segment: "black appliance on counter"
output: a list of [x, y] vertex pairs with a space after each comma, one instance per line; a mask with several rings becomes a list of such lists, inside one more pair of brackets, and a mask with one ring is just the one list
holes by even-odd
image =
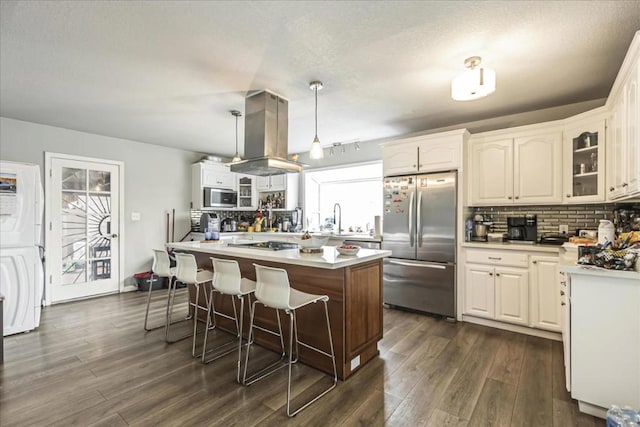
[[516, 242], [528, 242], [535, 243], [537, 240], [537, 215], [528, 214], [522, 217], [507, 217], [508, 235], [508, 240]]

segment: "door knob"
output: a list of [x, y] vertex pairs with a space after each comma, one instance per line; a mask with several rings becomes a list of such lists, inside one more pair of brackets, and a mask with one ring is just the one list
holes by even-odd
[[117, 238], [118, 236], [118, 235], [114, 233], [114, 234], [111, 235], [111, 238]]

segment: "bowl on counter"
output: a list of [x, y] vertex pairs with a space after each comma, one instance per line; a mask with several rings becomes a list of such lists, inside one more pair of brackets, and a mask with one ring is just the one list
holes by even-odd
[[355, 255], [359, 252], [360, 248], [359, 246], [355, 245], [344, 245], [336, 247], [336, 249], [340, 255], [350, 256], [354, 256]]
[[307, 249], [313, 249], [320, 248], [326, 244], [330, 238], [330, 236], [312, 236], [308, 239], [303, 239], [299, 237], [293, 237], [294, 241], [302, 248]]

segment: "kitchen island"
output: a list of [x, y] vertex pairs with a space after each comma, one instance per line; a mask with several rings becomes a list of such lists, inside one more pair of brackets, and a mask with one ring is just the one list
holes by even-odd
[[[223, 242], [168, 243], [168, 247], [180, 252], [193, 253], [196, 257], [199, 267], [211, 270], [212, 264], [209, 257], [238, 260], [242, 276], [255, 280], [255, 264], [287, 269], [291, 286], [301, 291], [316, 294], [329, 295], [329, 313], [338, 374], [339, 378], [344, 380], [378, 354], [377, 343], [382, 337], [382, 259], [390, 255], [390, 251], [362, 249], [354, 256], [343, 256], [338, 254], [335, 247], [324, 247], [321, 253], [305, 254], [296, 249], [288, 249], [275, 251], [227, 245]], [[321, 304], [315, 304], [297, 312], [299, 340], [328, 351], [323, 308]], [[300, 345], [300, 361], [326, 372], [332, 373], [331, 361]], [[256, 305], [256, 323], [277, 331], [277, 320], [273, 310]], [[280, 350], [279, 339], [256, 330], [256, 343], [276, 351]], [[231, 314], [233, 310], [230, 297], [217, 295], [215, 300], [216, 310]], [[234, 324], [219, 316], [215, 321], [231, 330], [235, 329]], [[245, 325], [248, 325], [248, 309], [244, 309]], [[244, 243], [242, 239], [233, 243]], [[200, 301], [205, 301], [201, 294]]]

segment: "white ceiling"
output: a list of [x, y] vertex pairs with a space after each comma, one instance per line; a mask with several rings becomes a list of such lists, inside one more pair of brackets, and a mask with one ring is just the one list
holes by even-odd
[[[308, 89], [309, 80], [320, 79], [326, 86], [319, 94], [319, 136], [324, 146], [339, 141], [380, 139], [435, 128], [606, 97], [635, 32], [640, 28], [640, 8], [635, 1], [539, 1], [305, 2], [228, 2], [2, 1], [0, 8], [0, 116], [184, 149], [231, 156], [235, 150], [235, 120], [228, 110], [244, 110], [244, 98], [247, 92], [267, 88], [289, 98], [289, 153], [307, 151], [313, 138], [313, 92]], [[465, 57], [481, 55], [485, 65], [497, 71], [497, 92], [485, 99], [463, 103], [450, 100], [450, 80], [462, 70]]]

